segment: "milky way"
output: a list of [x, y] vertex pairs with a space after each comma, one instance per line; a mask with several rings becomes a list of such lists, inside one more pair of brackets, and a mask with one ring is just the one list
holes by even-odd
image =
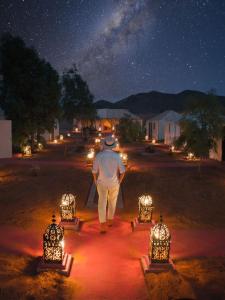
[[39, 0], [0, 0], [0, 32], [8, 31], [22, 37], [29, 46], [34, 46], [42, 57], [49, 61], [61, 73], [75, 62], [79, 71], [88, 83], [96, 99], [118, 100], [131, 94], [153, 90], [168, 92], [179, 92], [185, 89], [191, 89], [207, 91], [214, 87], [218, 94], [225, 94], [225, 1], [214, 0], [83, 0]]

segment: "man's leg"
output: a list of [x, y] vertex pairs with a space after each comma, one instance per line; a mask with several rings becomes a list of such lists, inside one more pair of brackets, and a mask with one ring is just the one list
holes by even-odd
[[97, 185], [97, 189], [99, 197], [98, 202], [98, 207], [99, 221], [101, 225], [100, 231], [103, 232], [107, 231], [106, 230], [105, 226], [106, 224], [106, 208], [107, 204], [108, 190], [104, 185], [98, 184]]
[[119, 185], [120, 184], [116, 185], [111, 188], [109, 188], [108, 199], [108, 225], [111, 226], [112, 226], [112, 224], [114, 217], [116, 206], [119, 190]]

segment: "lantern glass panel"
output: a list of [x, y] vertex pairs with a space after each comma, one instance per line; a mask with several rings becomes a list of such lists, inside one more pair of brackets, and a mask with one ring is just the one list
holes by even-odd
[[55, 216], [53, 216], [52, 223], [47, 228], [43, 236], [43, 258], [46, 263], [62, 263], [64, 252], [64, 232], [63, 228], [56, 224]]
[[152, 221], [152, 217], [153, 207], [152, 197], [149, 195], [143, 195], [139, 197], [139, 213], [138, 218], [139, 222], [143, 223], [147, 223]]
[[61, 219], [63, 221], [73, 221], [75, 217], [75, 208], [76, 204], [75, 197], [74, 195], [70, 193], [65, 193], [67, 194], [63, 194], [61, 201], [60, 209]]
[[167, 226], [160, 221], [160, 222], [153, 227], [151, 231], [150, 238], [150, 252], [149, 254], [152, 262], [155, 263], [168, 263], [169, 261], [170, 247], [170, 242], [171, 238], [169, 230]]

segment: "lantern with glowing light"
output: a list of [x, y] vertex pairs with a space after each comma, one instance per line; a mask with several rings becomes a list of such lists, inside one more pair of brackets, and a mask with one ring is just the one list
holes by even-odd
[[156, 139], [152, 139], [152, 144], [155, 144], [156, 143]]
[[115, 126], [112, 126], [112, 130], [115, 131]]
[[23, 147], [23, 156], [26, 157], [30, 157], [32, 154], [31, 150], [31, 146], [29, 145], [27, 145]]
[[189, 152], [187, 156], [187, 159], [190, 160], [194, 160], [195, 159], [195, 155], [191, 152]]
[[153, 205], [152, 198], [150, 195], [143, 195], [139, 197], [139, 203], [138, 201], [139, 210], [138, 221], [141, 223], [150, 223], [152, 220]]
[[150, 240], [149, 256], [151, 261], [151, 263], [169, 263], [170, 255], [170, 248], [171, 236], [168, 227], [163, 223], [162, 216], [160, 216], [160, 220], [158, 224], [157, 224], [151, 229]]
[[55, 138], [53, 141], [54, 144], [57, 144], [58, 142], [57, 138], [56, 140]]
[[61, 221], [64, 222], [73, 222], [75, 218], [76, 200], [75, 201], [76, 197], [73, 194], [69, 193], [65, 193], [64, 195], [63, 193], [61, 200], [60, 211]]
[[101, 141], [101, 139], [100, 138], [96, 138], [95, 140], [95, 144], [99, 144]]
[[75, 130], [76, 133], [80, 132], [79, 131], [78, 127], [76, 127]]
[[71, 134], [69, 133], [67, 133], [67, 137], [71, 137]]
[[99, 132], [98, 135], [100, 138], [102, 136], [101, 132]]
[[38, 145], [38, 149], [39, 151], [43, 150], [44, 147], [42, 143], [39, 142]]
[[43, 259], [45, 263], [57, 263], [61, 264], [63, 260], [64, 252], [64, 229], [60, 226], [56, 224], [55, 216], [53, 214], [52, 219], [52, 224], [49, 225], [46, 230], [43, 236]]
[[101, 126], [99, 126], [98, 131], [101, 132], [102, 130]]
[[149, 140], [149, 136], [147, 135], [145, 135], [145, 141], [148, 141]]
[[39, 262], [37, 268], [37, 272], [55, 271], [65, 276], [69, 276], [72, 267], [73, 261], [73, 257], [69, 254], [64, 252], [64, 228], [57, 224], [56, 223], [55, 214], [52, 217], [52, 223], [48, 226], [43, 235], [43, 256]]
[[95, 152], [94, 148], [90, 148], [87, 154], [87, 163], [92, 163], [95, 156]]
[[124, 165], [127, 165], [128, 157], [129, 156], [125, 153], [120, 153], [120, 156], [122, 161]]
[[59, 136], [60, 141], [63, 141], [64, 137], [62, 134]]

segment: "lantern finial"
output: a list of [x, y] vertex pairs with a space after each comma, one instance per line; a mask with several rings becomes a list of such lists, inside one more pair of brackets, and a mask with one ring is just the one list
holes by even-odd
[[54, 213], [52, 216], [52, 223], [55, 224], [56, 222], [56, 218]]

